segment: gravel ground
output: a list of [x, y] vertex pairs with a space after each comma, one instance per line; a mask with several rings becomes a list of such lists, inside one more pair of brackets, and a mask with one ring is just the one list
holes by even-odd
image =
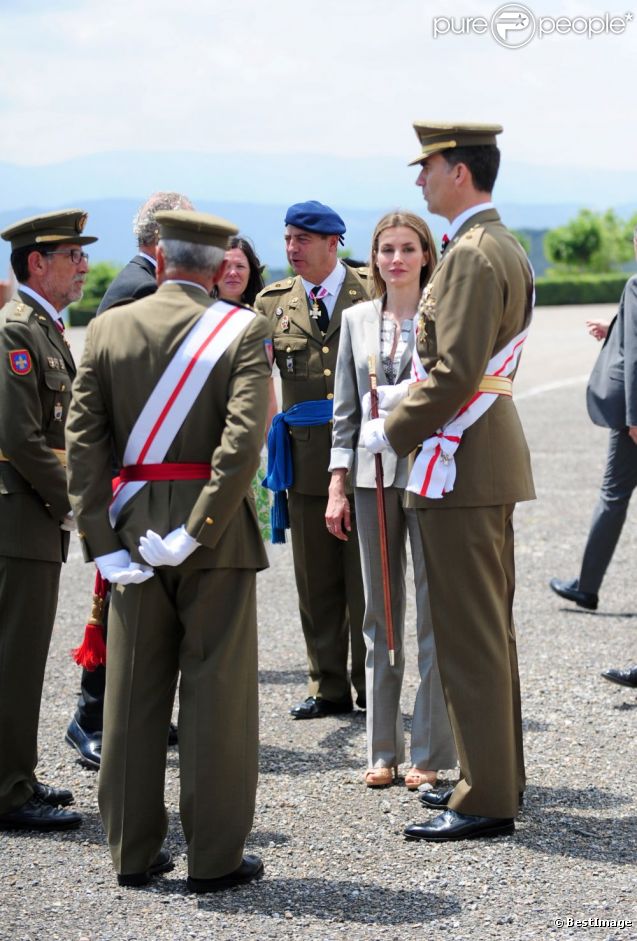
[[[40, 730], [40, 778], [73, 789], [85, 822], [81, 830], [67, 834], [0, 834], [0, 940], [10, 941], [131, 941], [281, 939], [372, 941], [410, 935], [446, 939], [539, 939], [587, 936], [601, 940], [637, 938], [636, 874], [637, 808], [634, 751], [637, 698], [634, 691], [609, 684], [598, 675], [604, 667], [634, 664], [637, 608], [634, 577], [637, 540], [634, 506], [602, 591], [600, 612], [591, 614], [564, 604], [546, 588], [550, 576], [575, 576], [604, 464], [606, 434], [590, 425], [584, 412], [582, 384], [522, 399], [519, 406], [531, 446], [539, 500], [519, 507], [516, 514], [518, 585], [516, 603], [529, 786], [515, 836], [447, 845], [404, 842], [403, 825], [430, 815], [402, 785], [374, 792], [360, 783], [365, 763], [365, 714], [294, 724], [287, 708], [305, 695], [304, 649], [297, 614], [290, 548], [274, 547], [271, 569], [259, 577], [261, 732], [261, 768], [255, 825], [247, 848], [263, 856], [267, 875], [261, 883], [213, 896], [189, 896], [185, 890], [185, 848], [178, 817], [178, 751], [170, 751], [166, 793], [170, 816], [169, 847], [176, 857], [176, 870], [139, 891], [117, 887], [96, 808], [96, 775], [78, 765], [62, 738], [73, 709], [80, 676], [67, 653], [79, 640], [91, 589], [92, 571], [82, 561], [76, 541], [63, 575], [59, 612], [46, 676]], [[405, 681], [404, 710], [409, 714], [415, 691], [415, 639]], [[612, 922], [632, 919], [632, 926], [613, 927]]]

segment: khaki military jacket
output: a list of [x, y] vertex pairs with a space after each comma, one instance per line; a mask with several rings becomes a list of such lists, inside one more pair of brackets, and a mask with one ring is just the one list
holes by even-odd
[[[328, 329], [324, 337], [310, 314], [307, 296], [300, 276], [287, 278], [267, 286], [256, 298], [255, 308], [268, 317], [272, 339], [274, 356], [281, 375], [283, 410], [303, 401], [334, 398], [334, 382], [342, 313], [344, 309], [368, 299], [364, 279], [346, 265], [346, 275], [337, 298]], [[294, 472], [294, 484], [291, 489], [299, 493], [318, 496], [327, 496], [330, 477], [328, 472], [331, 444], [331, 423], [323, 426], [303, 427], [290, 427]]]
[[86, 560], [126, 547], [138, 561], [137, 543], [150, 527], [162, 536], [182, 525], [202, 544], [181, 567], [185, 569], [219, 567], [263, 569], [268, 563], [260, 534], [251, 483], [259, 463], [266, 417], [270, 364], [265, 344], [269, 335], [262, 317], [256, 316], [217, 361], [167, 452], [165, 462], [205, 462], [211, 464], [210, 480], [148, 482], [123, 508], [114, 531], [108, 520], [113, 452], [121, 466], [130, 431], [161, 375], [184, 339], [213, 300], [195, 286], [166, 282], [152, 295], [121, 308], [113, 308], [91, 322], [87, 331], [84, 355], [78, 370], [67, 427], [69, 489]]
[[[385, 431], [392, 447], [402, 456], [418, 450], [421, 442], [442, 427], [475, 393], [491, 356], [503, 347], [529, 323], [532, 312], [532, 274], [526, 255], [513, 235], [504, 227], [496, 210], [490, 209], [474, 214], [452, 239], [424, 292], [418, 320], [417, 351], [428, 373], [427, 381], [413, 385], [406, 397], [386, 420]], [[501, 505], [535, 498], [528, 447], [512, 397], [499, 396], [490, 409], [465, 432], [455, 456], [457, 473], [454, 490], [436, 501], [408, 493], [408, 506], [452, 507]]]
[[70, 510], [64, 466], [53, 449], [64, 450], [64, 428], [70, 403], [75, 367], [71, 351], [47, 312], [30, 295], [17, 293], [0, 311], [0, 451], [7, 460], [0, 460], [0, 555], [54, 562], [65, 561], [70, 535], [60, 530], [60, 522]]

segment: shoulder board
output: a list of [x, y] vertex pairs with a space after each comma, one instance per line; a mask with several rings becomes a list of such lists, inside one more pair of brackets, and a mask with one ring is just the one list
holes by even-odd
[[268, 285], [260, 292], [261, 296], [274, 293], [280, 293], [290, 289], [294, 283], [295, 277], [287, 277]]
[[26, 304], [19, 298], [13, 298], [6, 304], [6, 320], [9, 321], [26, 323], [35, 312], [31, 306]]
[[463, 234], [459, 240], [459, 242], [469, 241], [470, 242], [479, 242], [485, 231], [485, 225], [482, 223], [476, 223], [470, 227], [468, 231]]

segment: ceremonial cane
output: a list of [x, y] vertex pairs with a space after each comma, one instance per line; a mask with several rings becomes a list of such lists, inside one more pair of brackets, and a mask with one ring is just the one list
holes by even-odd
[[[391, 666], [395, 666], [395, 658], [394, 637], [391, 596], [389, 560], [389, 551], [387, 531], [382, 458], [381, 454], [375, 454], [377, 510], [379, 529], [382, 574], [387, 642], [389, 661]], [[379, 418], [377, 383], [377, 378], [375, 368], [375, 356], [371, 355], [368, 358], [368, 367], [370, 382], [370, 409], [371, 419]]]

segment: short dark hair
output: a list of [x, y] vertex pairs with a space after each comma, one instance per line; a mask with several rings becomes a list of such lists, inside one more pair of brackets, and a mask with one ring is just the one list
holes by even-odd
[[39, 245], [34, 244], [14, 249], [11, 253], [10, 262], [13, 271], [16, 278], [19, 283], [26, 283], [29, 278], [28, 258], [31, 253], [36, 251], [45, 256], [57, 248], [58, 243], [48, 243], [46, 249]]
[[481, 145], [477, 146], [462, 146], [441, 151], [442, 156], [451, 167], [461, 163], [465, 164], [470, 171], [475, 188], [481, 192], [492, 193], [500, 166], [500, 151], [496, 145]]
[[249, 240], [242, 236], [234, 236], [229, 238], [228, 244], [226, 250], [239, 249], [244, 253], [248, 262], [250, 273], [247, 285], [245, 290], [241, 297], [241, 303], [252, 306], [258, 293], [265, 287], [262, 275], [262, 267], [259, 259], [253, 246]]

